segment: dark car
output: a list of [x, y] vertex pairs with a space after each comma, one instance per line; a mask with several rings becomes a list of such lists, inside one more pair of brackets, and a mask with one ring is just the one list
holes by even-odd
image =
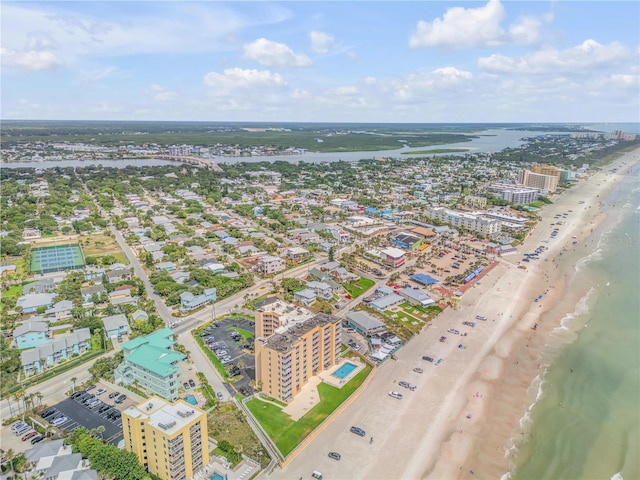
[[365, 436], [366, 434], [366, 432], [362, 429], [358, 427], [354, 426], [353, 425], [350, 429], [351, 432], [360, 436]]
[[42, 435], [39, 435], [31, 439], [31, 444], [35, 444], [40, 442], [41, 441], [45, 439], [46, 438]]
[[183, 386], [185, 390], [189, 389], [189, 385], [186, 381], [185, 383], [184, 381]]
[[336, 459], [334, 460], [339, 460], [341, 459], [341, 455], [339, 453], [335, 452], [329, 452], [328, 454], [329, 458]]
[[112, 399], [120, 395], [120, 392], [115, 391], [115, 392], [110, 393], [108, 397], [110, 399]]
[[124, 395], [120, 395], [116, 400], [115, 403], [118, 404], [122, 403], [126, 398], [126, 395], [122, 394]]
[[422, 359], [429, 362], [433, 362], [435, 360], [431, 357], [427, 356], [423, 356]]
[[188, 382], [191, 387], [195, 387], [196, 385], [193, 379], [189, 379], [189, 381]]
[[87, 392], [95, 388], [97, 386], [93, 384], [88, 386], [85, 389], [86, 393]]

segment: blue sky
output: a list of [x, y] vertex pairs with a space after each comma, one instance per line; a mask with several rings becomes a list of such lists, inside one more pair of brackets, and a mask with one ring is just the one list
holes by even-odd
[[2, 119], [40, 119], [367, 122], [559, 122], [640, 121], [640, 1], [519, 1], [437, 2], [346, 1], [296, 2], [124, 2], [1, 2]]

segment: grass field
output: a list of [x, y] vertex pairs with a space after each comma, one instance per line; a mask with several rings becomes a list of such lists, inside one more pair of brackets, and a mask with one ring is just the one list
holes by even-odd
[[114, 256], [119, 263], [128, 264], [128, 261], [114, 238], [101, 234], [96, 234], [94, 235], [90, 235], [82, 239], [82, 246], [85, 256], [100, 256], [109, 254]]
[[356, 298], [371, 288], [376, 282], [372, 280], [364, 277], [361, 277], [359, 281], [352, 283], [346, 283], [342, 285], [352, 297]]
[[371, 372], [372, 366], [367, 366], [361, 371], [355, 377], [340, 389], [323, 383], [318, 384], [318, 390], [321, 401], [298, 421], [293, 421], [278, 406], [255, 399], [248, 401], [246, 405], [276, 445], [285, 458], [305, 438], [316, 428], [350, 396], [364, 381]]
[[264, 449], [244, 418], [242, 412], [231, 402], [227, 402], [221, 404], [207, 416], [208, 429], [208, 433], [219, 442], [225, 440], [229, 442], [234, 446], [236, 451], [240, 451], [257, 461], [261, 462], [263, 468], [268, 465], [269, 461], [268, 453]]

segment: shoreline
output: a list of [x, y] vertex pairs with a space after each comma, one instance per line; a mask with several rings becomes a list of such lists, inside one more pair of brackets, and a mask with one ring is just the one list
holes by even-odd
[[[565, 328], [562, 321], [576, 314], [577, 305], [589, 298], [592, 288], [587, 284], [569, 287], [569, 282], [580, 280], [575, 275], [575, 266], [562, 260], [561, 249], [571, 250], [573, 241], [579, 242], [576, 246], [586, 249], [582, 259], [598, 248], [590, 234], [606, 219], [600, 203], [630, 169], [638, 162], [638, 149], [621, 156], [574, 188], [565, 192], [551, 205], [545, 208], [543, 219], [523, 244], [523, 252], [534, 250], [548, 236], [546, 222], [554, 219], [553, 215], [573, 209], [573, 213], [565, 220], [560, 233], [541, 259], [527, 269], [527, 278], [522, 281], [518, 291], [526, 290], [528, 294], [517, 314], [519, 319], [506, 322], [504, 333], [467, 382], [458, 392], [458, 404], [462, 404], [442, 439], [435, 461], [426, 463], [421, 476], [428, 478], [508, 478], [513, 455], [528, 436], [526, 430], [528, 413], [540, 394], [540, 386], [547, 368], [553, 359], [545, 359], [549, 354], [548, 340], [557, 328]], [[500, 305], [512, 311], [522, 296], [503, 299]], [[540, 303], [533, 303], [532, 299], [546, 290]], [[530, 330], [533, 323], [540, 323], [536, 331]], [[561, 351], [561, 345], [556, 345], [554, 355]], [[612, 174], [608, 170], [617, 167], [616, 173]], [[467, 411], [473, 415], [471, 419], [466, 418]], [[578, 204], [579, 199], [584, 199], [585, 204]]]

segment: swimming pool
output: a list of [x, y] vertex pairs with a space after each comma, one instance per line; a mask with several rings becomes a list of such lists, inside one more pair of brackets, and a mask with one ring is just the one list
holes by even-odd
[[198, 405], [198, 403], [194, 395], [188, 394], [190, 395], [186, 395], [184, 398], [187, 402], [193, 405]]
[[208, 479], [211, 480], [225, 480], [225, 477], [217, 472], [214, 472], [212, 476]]
[[349, 362], [346, 362], [335, 372], [331, 375], [339, 379], [343, 379], [350, 374], [353, 370], [357, 368], [357, 366], [356, 365]]

